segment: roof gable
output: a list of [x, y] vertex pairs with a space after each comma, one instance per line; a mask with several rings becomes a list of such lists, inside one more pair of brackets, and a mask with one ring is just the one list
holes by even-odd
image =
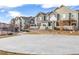
[[39, 13], [35, 16], [46, 15], [45, 13], [41, 12]]
[[65, 13], [77, 13], [77, 11], [71, 9], [66, 6], [60, 6], [59, 8], [57, 7], [54, 11], [54, 12], [58, 13], [62, 13], [60, 14]]

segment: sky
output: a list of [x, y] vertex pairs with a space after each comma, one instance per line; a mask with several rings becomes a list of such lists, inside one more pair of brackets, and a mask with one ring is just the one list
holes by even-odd
[[79, 10], [79, 4], [78, 0], [38, 0], [40, 1], [36, 0], [15, 0], [17, 1], [11, 0], [0, 0], [0, 22], [9, 23], [11, 19], [17, 16], [35, 16], [40, 12], [44, 12], [45, 13], [53, 11], [55, 8], [61, 6], [61, 5], [70, 6], [70, 8], [75, 10]]

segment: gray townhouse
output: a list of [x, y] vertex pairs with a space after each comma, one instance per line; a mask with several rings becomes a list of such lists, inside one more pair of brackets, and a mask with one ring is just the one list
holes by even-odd
[[52, 10], [52, 12], [45, 13], [41, 12], [36, 15], [35, 18], [35, 23], [38, 27], [38, 29], [45, 29], [43, 30], [48, 29], [53, 29], [54, 30], [55, 25], [56, 27], [56, 21], [57, 19], [55, 14]]
[[0, 35], [2, 35], [7, 34], [11, 32], [10, 24], [8, 24], [0, 22]]
[[42, 12], [38, 13], [35, 17], [35, 23], [38, 29], [45, 29], [46, 28], [48, 24], [48, 20], [46, 18], [46, 14]]
[[34, 17], [30, 17], [20, 16], [21, 17], [16, 17], [11, 20], [11, 26], [14, 28], [11, 30], [15, 31], [19, 31], [17, 32], [22, 31], [23, 31], [30, 28], [30, 26], [34, 26]]
[[57, 20], [55, 12], [52, 11], [46, 14], [46, 18], [48, 21], [48, 29], [50, 29], [54, 30], [54, 29], [56, 26], [56, 22]]

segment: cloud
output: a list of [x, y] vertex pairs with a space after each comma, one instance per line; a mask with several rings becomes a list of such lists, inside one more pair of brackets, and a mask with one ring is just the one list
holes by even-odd
[[[37, 4], [37, 2], [40, 2], [41, 1], [42, 2], [42, 0], [40, 0], [38, 1], [38, 0], [0, 0], [0, 8], [5, 8], [5, 7], [18, 7], [26, 4], [35, 4], [36, 3]], [[38, 3], [38, 4], [40, 4]]]
[[[49, 3], [46, 4], [46, 3], [41, 5], [42, 8], [51, 8], [51, 7], [58, 7], [62, 5], [65, 5], [65, 6], [76, 6], [79, 5], [79, 1], [76, 1], [76, 0], [64, 0], [64, 1], [63, 0], [51, 0], [51, 1], [49, 0]], [[49, 4], [49, 3], [51, 3]]]
[[0, 11], [1, 12], [5, 12], [5, 10], [3, 9], [1, 10]]
[[42, 8], [50, 8], [54, 6], [51, 4], [44, 4], [40, 6], [42, 6]]
[[5, 7], [17, 7], [27, 4], [42, 4], [43, 9], [44, 8], [48, 8], [62, 5], [62, 4], [68, 6], [75, 5], [79, 5], [79, 1], [77, 0], [78, 1], [74, 0], [38, 0], [40, 1], [36, 0], [15, 0], [17, 1], [11, 0], [0, 0], [0, 8]]
[[18, 16], [22, 16], [22, 14], [20, 12], [16, 11], [9, 11], [8, 14], [9, 16], [14, 17]]

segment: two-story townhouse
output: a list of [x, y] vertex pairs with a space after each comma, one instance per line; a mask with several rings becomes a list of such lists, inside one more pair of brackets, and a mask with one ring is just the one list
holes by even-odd
[[[20, 16], [21, 17], [16, 17], [11, 20], [11, 25], [14, 27], [14, 31], [23, 31], [30, 28], [34, 23], [34, 17], [30, 17]], [[14, 25], [12, 25], [12, 24], [13, 24]]]
[[60, 29], [61, 30], [65, 29], [65, 30], [69, 29], [67, 30], [77, 30], [78, 28], [78, 12], [74, 10], [73, 10], [68, 7], [61, 5], [63, 6], [58, 7], [60, 8], [57, 7], [54, 11], [56, 14], [57, 19], [57, 23], [56, 27]]
[[0, 22], [0, 35], [2, 35], [7, 34], [11, 32], [10, 24], [8, 24]]
[[47, 16], [46, 16], [48, 20], [48, 29], [53, 29], [53, 31], [56, 26], [56, 22], [57, 20], [55, 12], [51, 11], [53, 12], [47, 13]]
[[48, 24], [48, 20], [46, 20], [46, 14], [41, 12], [39, 13], [35, 16], [35, 23], [38, 29], [46, 29], [46, 28]]

